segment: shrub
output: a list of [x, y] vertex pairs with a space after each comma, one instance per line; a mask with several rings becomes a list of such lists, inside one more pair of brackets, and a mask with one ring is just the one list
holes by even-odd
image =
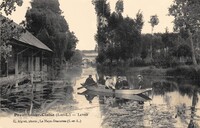
[[169, 70], [165, 73], [169, 76], [180, 77], [188, 79], [196, 79], [198, 75], [196, 70], [195, 69], [195, 68], [187, 66], [180, 66], [182, 67], [178, 67], [174, 69]]

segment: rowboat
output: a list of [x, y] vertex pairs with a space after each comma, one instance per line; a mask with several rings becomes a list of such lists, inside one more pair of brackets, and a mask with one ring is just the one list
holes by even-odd
[[151, 91], [152, 89], [153, 88], [139, 89], [119, 89], [121, 90], [114, 89], [116, 90], [110, 89], [105, 89], [105, 86], [103, 85], [94, 86], [90, 86], [84, 85], [86, 86], [82, 86], [88, 90], [95, 92], [99, 92], [113, 94], [118, 94], [131, 95], [135, 95], [140, 94]]
[[100, 92], [96, 92], [88, 90], [85, 91], [77, 94], [82, 95], [89, 95], [98, 96], [96, 95], [101, 96], [114, 97], [122, 99], [125, 99], [137, 101], [147, 101], [152, 99], [147, 96], [143, 94], [134, 95], [130, 94], [132, 95], [126, 94], [114, 94], [114, 95], [110, 93]]

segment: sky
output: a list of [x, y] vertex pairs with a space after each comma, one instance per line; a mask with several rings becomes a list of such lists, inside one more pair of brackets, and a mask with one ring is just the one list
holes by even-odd
[[[97, 22], [96, 24], [97, 18], [95, 13], [94, 6], [91, 2], [93, 0], [59, 0], [61, 9], [64, 13], [62, 14], [65, 18], [69, 25], [70, 31], [74, 32], [79, 41], [77, 45], [77, 49], [84, 50], [93, 50], [95, 47], [96, 43], [94, 39], [94, 36], [97, 30]], [[148, 23], [151, 15], [157, 15], [159, 19], [159, 24], [154, 28], [154, 32], [165, 32], [166, 27], [171, 32], [173, 29], [173, 17], [169, 16], [168, 15], [168, 9], [173, 2], [173, 0], [124, 0], [124, 9], [123, 16], [128, 16], [132, 18], [135, 18], [136, 14], [139, 10], [141, 11], [144, 17], [144, 23], [145, 21], [142, 31], [142, 33], [151, 33], [151, 25]], [[24, 0], [23, 6], [19, 7], [18, 6], [16, 11], [12, 13], [12, 16], [8, 16], [12, 19], [17, 23], [19, 23], [26, 18], [24, 18], [27, 8], [30, 7], [30, 3], [29, 5], [30, 0]], [[106, 0], [110, 3], [111, 9], [111, 11], [114, 11], [116, 0]]]

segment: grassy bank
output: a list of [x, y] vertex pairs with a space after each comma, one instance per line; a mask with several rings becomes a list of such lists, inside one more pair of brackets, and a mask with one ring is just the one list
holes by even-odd
[[164, 76], [168, 77], [181, 78], [194, 80], [198, 80], [200, 77], [200, 66], [180, 66], [173, 68], [165, 68], [167, 69], [158, 68], [150, 66], [146, 67], [137, 67], [129, 68], [131, 69], [127, 71], [130, 72], [135, 72], [133, 73], [137, 72], [139, 74], [151, 76]]
[[131, 73], [144, 75], [159, 76], [165, 76], [168, 69], [166, 69], [156, 68], [152, 66], [149, 66], [145, 67], [133, 67], [131, 68], [126, 72]]

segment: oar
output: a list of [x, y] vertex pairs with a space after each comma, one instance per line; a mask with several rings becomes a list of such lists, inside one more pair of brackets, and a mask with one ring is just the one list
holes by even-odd
[[83, 86], [76, 89], [78, 90], [86, 87], [88, 85], [84, 86], [83, 85], [85, 84], [80, 84]]
[[94, 85], [98, 83], [94, 83], [87, 85], [83, 86], [84, 84], [80, 84], [82, 85], [82, 87], [77, 88], [77, 90], [84, 88], [88, 86]]

